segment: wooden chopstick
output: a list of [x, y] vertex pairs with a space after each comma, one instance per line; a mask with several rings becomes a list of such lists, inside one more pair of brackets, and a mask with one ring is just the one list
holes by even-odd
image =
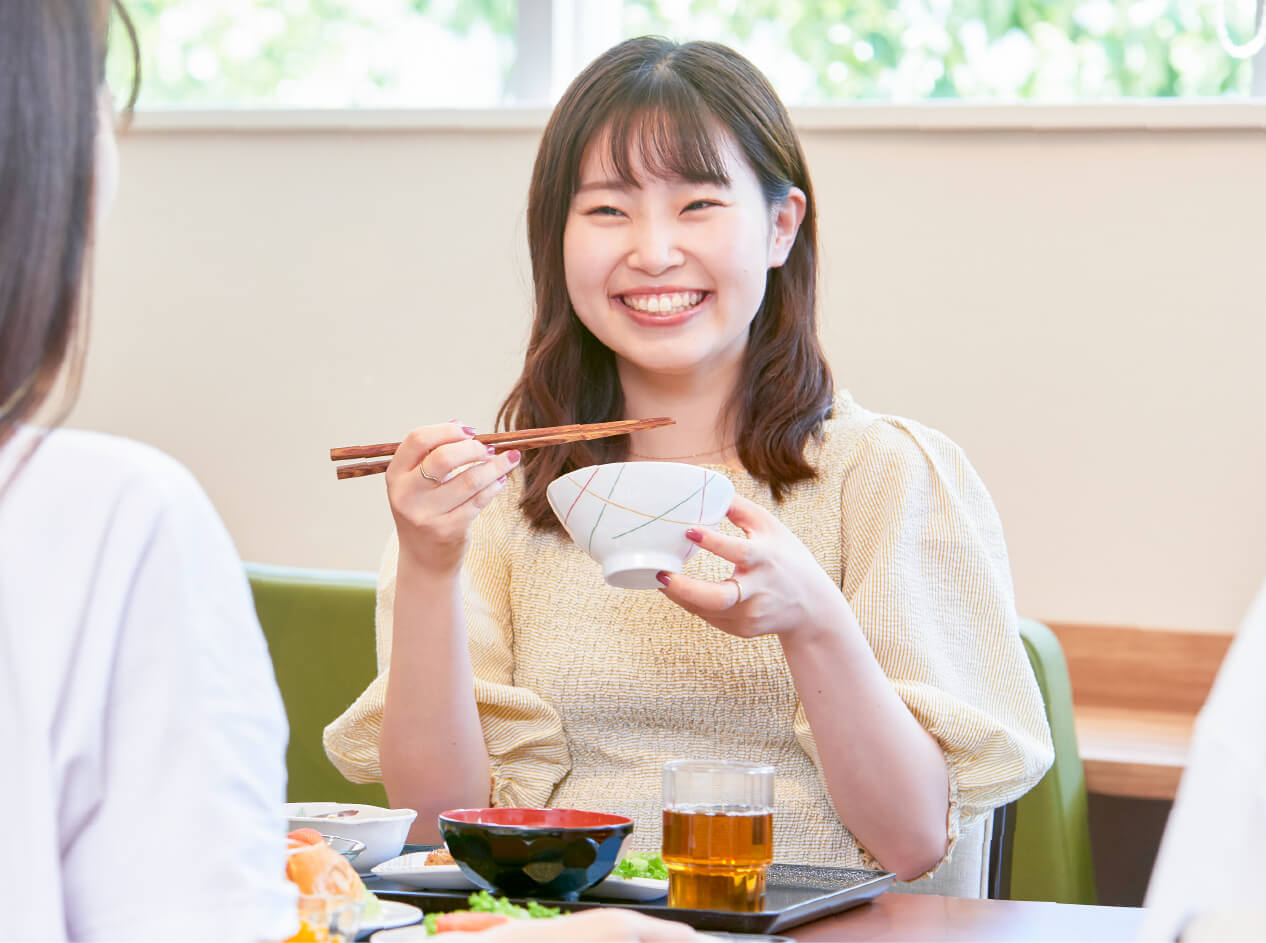
[[[599, 423], [561, 425], [559, 426], [481, 434], [474, 436], [475, 440], [487, 444], [514, 442], [519, 440], [561, 435], [569, 435], [578, 431], [599, 432], [603, 435], [611, 435], [674, 424], [674, 420], [666, 416], [650, 419], [624, 420]], [[330, 449], [330, 458], [334, 461], [358, 458], [367, 458], [393, 455], [401, 443], [394, 442], [372, 445], [335, 447]], [[581, 438], [593, 438], [602, 436], [596, 435]]]
[[[674, 424], [675, 420], [667, 416], [647, 419], [623, 420], [603, 423], [579, 424], [482, 434], [472, 437], [477, 441], [494, 446], [497, 453], [514, 449], [523, 450], [612, 436]], [[331, 460], [373, 457], [393, 455], [400, 444], [396, 442], [373, 445], [336, 447], [330, 450]], [[337, 479], [360, 477], [384, 472], [390, 461], [373, 461], [339, 466], [336, 470]]]

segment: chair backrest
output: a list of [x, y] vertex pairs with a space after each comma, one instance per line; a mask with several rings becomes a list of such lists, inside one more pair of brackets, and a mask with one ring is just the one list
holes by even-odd
[[355, 784], [345, 779], [326, 757], [322, 742], [323, 728], [356, 699], [377, 673], [374, 639], [375, 576], [367, 573], [280, 567], [248, 563], [246, 567], [258, 616], [266, 638], [289, 722], [290, 736], [287, 752], [288, 800], [295, 802], [328, 801], [388, 805], [381, 783]]
[[1040, 782], [1014, 804], [1014, 831], [1010, 848], [1011, 863], [1009, 895], [1010, 899], [1051, 901], [1073, 904], [1095, 904], [1097, 899], [1091, 850], [1085, 777], [1077, 745], [1071, 688], [1067, 667], [1058, 639], [1048, 627], [1034, 620], [1020, 619], [1020, 633], [1042, 693], [1055, 747], [1055, 763]]

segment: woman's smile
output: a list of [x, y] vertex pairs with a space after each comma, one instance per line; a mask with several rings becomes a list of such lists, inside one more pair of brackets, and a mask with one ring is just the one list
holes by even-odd
[[615, 295], [614, 300], [636, 324], [661, 328], [681, 325], [692, 319], [712, 297], [712, 293], [707, 291], [669, 289], [665, 290], [640, 290]]

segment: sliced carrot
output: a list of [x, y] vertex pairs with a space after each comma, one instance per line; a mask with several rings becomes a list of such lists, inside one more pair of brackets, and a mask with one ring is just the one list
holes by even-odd
[[309, 844], [313, 845], [323, 843], [324, 839], [321, 833], [315, 829], [310, 827], [305, 827], [290, 832], [287, 837], [303, 844]]

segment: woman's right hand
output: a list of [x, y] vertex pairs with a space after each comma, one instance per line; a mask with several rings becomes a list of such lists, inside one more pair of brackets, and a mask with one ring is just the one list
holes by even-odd
[[518, 462], [520, 454], [516, 449], [497, 455], [492, 448], [474, 439], [475, 429], [455, 422], [415, 428], [402, 441], [386, 471], [387, 491], [400, 542], [401, 558], [438, 574], [456, 573], [460, 568], [471, 523], [503, 487], [506, 475]]

